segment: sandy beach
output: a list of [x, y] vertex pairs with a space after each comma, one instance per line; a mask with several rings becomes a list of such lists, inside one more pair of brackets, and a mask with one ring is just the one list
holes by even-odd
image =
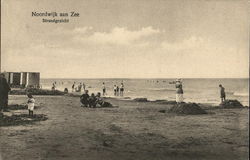
[[[179, 160], [244, 160], [248, 159], [248, 154], [249, 146], [248, 142], [249, 118], [249, 111], [247, 108], [239, 109], [214, 109], [206, 106], [208, 114], [200, 115], [178, 115], [159, 112], [161, 110], [168, 110], [172, 105], [160, 104], [153, 102], [137, 102], [130, 100], [122, 100], [111, 98], [106, 98], [107, 101], [118, 107], [110, 108], [84, 108], [80, 107], [79, 97], [61, 96], [35, 96], [36, 103], [39, 107], [35, 110], [35, 114], [47, 114], [48, 120], [25, 125], [0, 127], [0, 160], [31, 160], [38, 159], [43, 160], [47, 159], [54, 160], [60, 159], [89, 160], [114, 160], [118, 159], [125, 160], [158, 160], [162, 159]], [[21, 104], [26, 102], [26, 96], [9, 96], [9, 104]], [[17, 110], [4, 113], [6, 114], [19, 114], [28, 111], [24, 110]]]

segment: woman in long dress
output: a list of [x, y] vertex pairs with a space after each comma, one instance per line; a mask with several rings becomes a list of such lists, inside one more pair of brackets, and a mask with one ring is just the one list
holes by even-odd
[[182, 103], [184, 99], [183, 96], [183, 92], [184, 94], [182, 87], [182, 83], [180, 79], [177, 79], [175, 83], [176, 91], [176, 100], [177, 104]]

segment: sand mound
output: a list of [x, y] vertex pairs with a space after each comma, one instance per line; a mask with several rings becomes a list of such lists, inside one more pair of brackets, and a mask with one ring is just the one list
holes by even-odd
[[201, 108], [200, 106], [195, 103], [180, 103], [182, 104], [177, 104], [175, 105], [171, 108], [169, 110], [170, 113], [183, 114], [189, 114], [193, 115], [198, 114], [206, 114], [206, 111]]
[[166, 113], [166, 110], [159, 110], [160, 113]]
[[100, 107], [105, 107], [103, 108], [110, 107], [112, 107], [110, 108], [114, 107], [112, 104], [108, 102], [104, 102]]
[[134, 101], [139, 102], [148, 102], [147, 98], [135, 98]]
[[19, 125], [32, 124], [33, 122], [40, 121], [44, 121], [48, 119], [46, 115], [42, 114], [34, 114], [33, 117], [28, 117], [30, 116], [26, 114], [22, 114], [20, 115], [11, 115], [13, 116], [0, 115], [0, 126], [8, 126]]
[[225, 108], [243, 108], [244, 106], [237, 100], [227, 100], [223, 102], [220, 104], [220, 107]]
[[158, 104], [176, 104], [176, 101], [172, 101], [164, 100], [154, 100], [156, 101], [152, 101]]

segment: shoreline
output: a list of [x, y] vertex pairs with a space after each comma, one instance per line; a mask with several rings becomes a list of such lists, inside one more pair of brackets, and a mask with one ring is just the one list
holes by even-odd
[[[153, 100], [142, 97], [134, 97], [136, 98], [129, 97], [123, 96], [125, 97], [118, 96], [120, 97], [114, 96], [107, 96], [109, 97], [107, 97], [105, 96], [101, 98], [108, 99], [112, 99], [110, 100], [114, 99], [124, 101], [136, 101], [136, 99], [145, 99], [142, 101], [154, 103], [164, 102], [162, 103], [167, 102], [165, 103], [170, 102], [170, 104], [172, 104], [176, 101], [172, 100], [160, 99], [157, 99]], [[63, 96], [75, 97], [79, 97], [82, 95], [78, 93], [79, 94], [67, 93], [69, 94], [61, 95], [33, 95], [36, 97], [56, 97], [60, 96], [64, 97]], [[218, 103], [211, 103], [195, 102], [185, 102], [185, 100], [183, 101], [186, 103], [196, 103], [200, 105], [207, 106], [215, 107], [221, 105]], [[16, 97], [14, 96], [21, 97], [26, 97], [26, 95], [22, 94], [20, 95], [10, 94], [9, 97]], [[248, 107], [249, 109], [249, 105], [243, 105], [244, 107]]]

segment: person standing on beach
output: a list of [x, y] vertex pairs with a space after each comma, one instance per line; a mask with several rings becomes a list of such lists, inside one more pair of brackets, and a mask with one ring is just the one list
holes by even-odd
[[106, 90], [105, 83], [103, 81], [102, 88], [103, 92], [103, 96], [107, 95], [106, 94]]
[[221, 103], [223, 103], [226, 99], [225, 89], [220, 83], [219, 88], [220, 86], [220, 93]]
[[176, 81], [171, 83], [171, 84], [175, 84], [176, 90], [176, 100], [177, 104], [182, 103], [184, 98], [183, 97], [183, 93], [185, 92], [183, 92], [181, 79], [177, 79]]
[[2, 72], [0, 75], [0, 114], [2, 111], [6, 111], [8, 106], [8, 94], [11, 89], [5, 78], [4, 74]]
[[35, 100], [32, 95], [32, 94], [29, 93], [27, 96], [28, 96], [28, 101], [27, 102], [29, 114], [29, 116], [32, 116], [33, 118], [33, 112], [35, 105]]
[[124, 85], [125, 84], [121, 83], [120, 90], [120, 96], [123, 96], [124, 89]]

